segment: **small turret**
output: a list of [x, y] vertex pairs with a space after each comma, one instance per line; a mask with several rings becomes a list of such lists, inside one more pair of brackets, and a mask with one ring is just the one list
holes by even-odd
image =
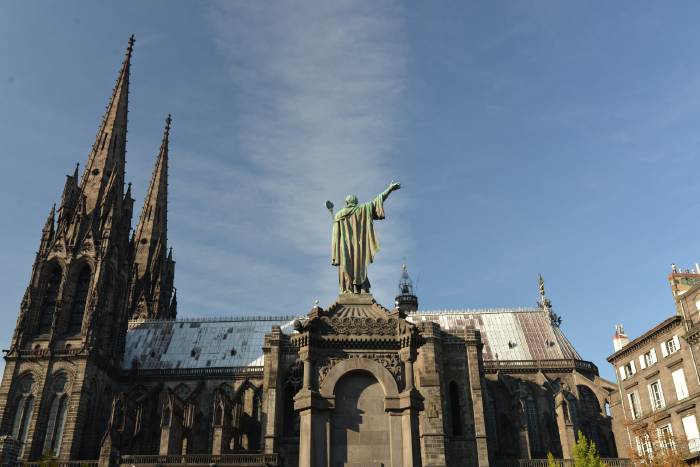
[[417, 297], [414, 293], [413, 284], [407, 271], [407, 266], [404, 264], [402, 268], [402, 272], [399, 284], [399, 295], [395, 298], [397, 308], [402, 312], [408, 313], [417, 311], [418, 307], [418, 301]]
[[630, 340], [628, 336], [624, 333], [623, 324], [615, 324], [615, 334], [613, 337], [613, 344], [615, 352], [620, 350], [629, 344]]

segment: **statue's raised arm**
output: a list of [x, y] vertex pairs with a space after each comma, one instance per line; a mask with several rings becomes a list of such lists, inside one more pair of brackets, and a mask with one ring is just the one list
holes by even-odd
[[[379, 243], [374, 232], [373, 221], [384, 219], [384, 202], [392, 192], [401, 188], [401, 183], [392, 181], [387, 188], [373, 200], [364, 204], [358, 204], [357, 196], [351, 195], [346, 197], [346, 206], [338, 211], [333, 218], [332, 243], [332, 251], [331, 264], [338, 267], [340, 293], [369, 293], [370, 285], [367, 275], [367, 266], [373, 262], [374, 256], [379, 249]], [[332, 214], [332, 203], [327, 202], [327, 207]]]

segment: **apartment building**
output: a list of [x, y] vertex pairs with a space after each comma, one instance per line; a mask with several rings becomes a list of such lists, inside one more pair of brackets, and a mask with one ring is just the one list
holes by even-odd
[[632, 340], [625, 334], [622, 325], [617, 325], [613, 339], [615, 352], [606, 359], [615, 367], [619, 395], [611, 400], [611, 411], [616, 425], [614, 429], [620, 455], [648, 457], [673, 450], [692, 463], [700, 463], [700, 432], [698, 425], [700, 418], [700, 382], [696, 360], [697, 343], [689, 337], [689, 332], [693, 327], [686, 301], [697, 294], [697, 304], [692, 303], [696, 318], [700, 304], [700, 271], [679, 271], [674, 267], [669, 279], [674, 296], [677, 312], [638, 337]]

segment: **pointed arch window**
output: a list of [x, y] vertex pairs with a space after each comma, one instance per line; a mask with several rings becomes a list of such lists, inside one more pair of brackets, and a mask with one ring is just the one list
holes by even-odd
[[51, 402], [44, 441], [43, 452], [47, 452], [57, 456], [60, 451], [65, 424], [68, 406], [68, 396], [67, 392], [68, 386], [68, 379], [65, 374], [60, 374], [54, 378], [52, 386]]
[[80, 333], [89, 291], [91, 276], [91, 271], [89, 265], [83, 265], [77, 277], [77, 281], [75, 285], [72, 304], [69, 318], [68, 333], [71, 334], [76, 334]]
[[450, 405], [452, 424], [452, 432], [453, 436], [462, 436], [462, 416], [459, 399], [459, 390], [458, 386], [456, 382], [452, 381], [449, 385], [449, 395]]
[[533, 455], [539, 456], [543, 454], [543, 446], [542, 435], [539, 424], [539, 417], [536, 403], [534, 399], [531, 395], [528, 395], [525, 400], [526, 417], [528, 429], [528, 435], [530, 439], [530, 445]]
[[39, 320], [39, 334], [46, 334], [50, 331], [57, 302], [62, 273], [60, 266], [53, 264], [47, 276], [44, 297], [42, 303]]
[[23, 457], [30, 422], [34, 411], [35, 399], [33, 392], [35, 383], [33, 375], [27, 375], [20, 379], [18, 385], [18, 393], [15, 406], [16, 410], [13, 421], [12, 430], [12, 437], [16, 439], [20, 444], [20, 449], [19, 456]]

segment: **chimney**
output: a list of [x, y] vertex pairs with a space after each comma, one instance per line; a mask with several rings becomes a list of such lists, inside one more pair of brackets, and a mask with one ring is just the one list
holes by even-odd
[[628, 336], [624, 332], [622, 324], [615, 324], [615, 334], [613, 338], [613, 344], [615, 352], [620, 350], [629, 344], [630, 340]]

